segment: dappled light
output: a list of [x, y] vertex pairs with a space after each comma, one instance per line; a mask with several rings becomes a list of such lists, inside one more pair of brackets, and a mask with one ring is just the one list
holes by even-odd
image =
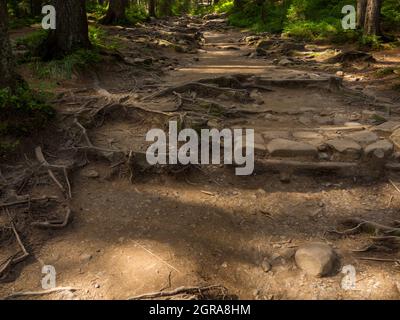
[[323, 1], [185, 0], [94, 0], [16, 1], [0, 0], [0, 299], [99, 300], [302, 300], [399, 299], [400, 201], [400, 6], [396, 0]]

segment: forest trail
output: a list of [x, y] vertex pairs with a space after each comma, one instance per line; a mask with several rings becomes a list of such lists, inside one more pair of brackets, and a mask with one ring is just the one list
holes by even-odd
[[[224, 21], [181, 18], [162, 22], [170, 31], [185, 26], [202, 32], [203, 38], [196, 53], [182, 52], [174, 62], [169, 48], [151, 52], [172, 63], [162, 76], [150, 71], [134, 77], [131, 64], [145, 62], [126, 57], [130, 45], [120, 50], [123, 57], [118, 69], [106, 66], [96, 71], [97, 75], [69, 82], [58, 108], [66, 119], [73, 113], [86, 126], [92, 145], [110, 149], [146, 151], [145, 134], [151, 128], [164, 126], [166, 119], [179, 119], [175, 113], [183, 112], [185, 124], [222, 128], [254, 128], [256, 133], [257, 174], [247, 177], [234, 176], [233, 168], [215, 165], [176, 172], [149, 172], [143, 163], [125, 163], [115, 154], [101, 151], [78, 158], [85, 163], [71, 173], [72, 197], [67, 202], [73, 213], [73, 220], [67, 228], [53, 231], [22, 228], [32, 258], [16, 267], [8, 280], [0, 285], [0, 297], [14, 292], [40, 290], [42, 265], [53, 265], [57, 272], [57, 286], [79, 287], [79, 291], [56, 293], [43, 298], [58, 299], [123, 299], [144, 293], [196, 285], [224, 285], [230, 294], [241, 299], [385, 299], [399, 298], [400, 277], [394, 264], [359, 260], [353, 250], [368, 245], [369, 235], [340, 236], [328, 233], [342, 219], [355, 217], [388, 223], [399, 219], [400, 196], [383, 174], [384, 167], [393, 160], [393, 148], [379, 145], [367, 155], [366, 147], [376, 142], [391, 144], [391, 128], [378, 127], [369, 121], [373, 115], [389, 117], [393, 127], [399, 121], [395, 101], [382, 100], [378, 92], [371, 98], [359, 91], [357, 81], [347, 82], [342, 89], [333, 64], [323, 65], [310, 61], [311, 49], [302, 48], [293, 54], [288, 54], [297, 44], [287, 40], [275, 40], [256, 55], [254, 44], [259, 40], [249, 33], [228, 27]], [[328, 242], [339, 252], [342, 265], [353, 265], [357, 273], [357, 290], [345, 290], [341, 287], [342, 273], [325, 278], [315, 278], [304, 275], [294, 264], [293, 255], [297, 246], [311, 241]], [[110, 105], [88, 117], [96, 123], [84, 122], [86, 96], [96, 96], [97, 103], [103, 99]], [[46, 156], [53, 163], [69, 163], [71, 156], [48, 142]], [[41, 181], [33, 187], [32, 196], [60, 195], [54, 184]], [[180, 85], [199, 82], [225, 89], [220, 94], [202, 89], [183, 90]], [[320, 173], [320, 163], [345, 163], [350, 165], [333, 169], [341, 174]], [[138, 30], [110, 28], [111, 32], [127, 39], [138, 39]], [[176, 93], [154, 96], [154, 92], [174, 86]], [[368, 156], [378, 156], [381, 160], [379, 167], [371, 166]], [[65, 145], [71, 146], [80, 132], [72, 131]], [[302, 163], [310, 164], [306, 173], [294, 174]], [[246, 84], [247, 94], [238, 101], [232, 91], [242, 93]], [[137, 177], [132, 165], [142, 166]], [[278, 145], [269, 144], [275, 139], [280, 139]], [[64, 161], [53, 160], [54, 153]], [[392, 114], [387, 114], [388, 106], [392, 106]], [[276, 161], [276, 167], [264, 160]], [[389, 173], [396, 183], [396, 173]], [[378, 257], [394, 257], [390, 253]], [[46, 211], [38, 210], [40, 218]], [[77, 83], [84, 89], [79, 93]], [[324, 49], [314, 48], [314, 53]]]

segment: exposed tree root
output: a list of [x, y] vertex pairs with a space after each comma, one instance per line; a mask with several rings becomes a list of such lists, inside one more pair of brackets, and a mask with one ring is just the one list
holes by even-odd
[[67, 226], [70, 219], [71, 213], [71, 209], [68, 207], [67, 207], [65, 216], [63, 220], [61, 221], [56, 220], [50, 221], [36, 222], [32, 222], [31, 225], [35, 227], [49, 229], [61, 229], [66, 227]]
[[68, 189], [68, 194], [69, 198], [72, 198], [72, 192], [71, 187], [68, 176], [67, 168], [66, 166], [56, 165], [52, 165], [47, 162], [42, 152], [41, 147], [40, 148], [39, 146], [35, 148], [35, 154], [37, 159], [41, 165], [47, 169], [48, 173], [51, 178], [61, 190], [62, 192], [66, 191], [64, 187], [56, 177], [52, 169], [58, 169], [62, 170], [65, 178]]
[[51, 197], [43, 196], [45, 197], [33, 198], [27, 197], [26, 199], [9, 202], [4, 203], [0, 203], [0, 208], [4, 208], [16, 206], [20, 205], [34, 202], [49, 201], [57, 201], [58, 199], [58, 197]]
[[[384, 225], [374, 222], [366, 220], [355, 218], [344, 220], [342, 224], [347, 226], [351, 226], [351, 228], [340, 231], [336, 230], [329, 230], [329, 232], [341, 235], [351, 235], [363, 232], [367, 233], [371, 233], [379, 236], [371, 237], [372, 243], [363, 248], [359, 249], [351, 250], [354, 252], [366, 252], [370, 251], [391, 252], [395, 251], [396, 253], [400, 248], [400, 228]], [[399, 260], [393, 259], [369, 258], [364, 257], [359, 259], [367, 260], [380, 261], [395, 262], [399, 265]]]
[[7, 214], [8, 214], [10, 220], [10, 224], [13, 231], [15, 237], [22, 253], [20, 254], [18, 253], [14, 255], [9, 258], [4, 262], [0, 263], [1, 268], [0, 269], [0, 278], [4, 277], [5, 271], [6, 273], [9, 269], [9, 268], [16, 264], [25, 260], [29, 255], [29, 254], [21, 240], [14, 223], [12, 218], [8, 210], [9, 209], [5, 209]]
[[362, 232], [375, 234], [376, 235], [380, 235], [378, 234], [400, 237], [400, 228], [392, 227], [384, 225], [374, 222], [366, 220], [355, 218], [344, 220], [342, 224], [351, 226], [351, 228], [342, 231], [332, 230], [332, 232], [343, 235], [349, 235], [358, 233]]
[[179, 287], [173, 290], [169, 291], [161, 291], [149, 293], [144, 294], [128, 298], [128, 300], [134, 300], [151, 299], [165, 297], [169, 297], [178, 295], [183, 294], [193, 294], [200, 297], [204, 297], [208, 292], [212, 290], [216, 290], [220, 291], [220, 295], [224, 297], [226, 296], [227, 289], [220, 285], [213, 285], [209, 286], [201, 286]]
[[187, 91], [194, 91], [198, 93], [202, 93], [208, 95], [213, 95], [226, 94], [231, 97], [241, 102], [247, 102], [251, 101], [249, 94], [246, 90], [237, 90], [230, 88], [221, 87], [213, 86], [208, 84], [197, 82], [190, 82], [180, 85], [166, 88], [160, 91], [148, 96], [143, 98], [144, 101], [166, 96], [175, 92], [179, 93], [183, 93]]

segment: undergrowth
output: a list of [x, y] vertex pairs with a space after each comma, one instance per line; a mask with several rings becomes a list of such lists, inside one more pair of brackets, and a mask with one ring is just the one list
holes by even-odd
[[103, 29], [95, 25], [91, 25], [89, 28], [89, 38], [92, 45], [92, 49], [79, 49], [70, 54], [65, 56], [61, 59], [56, 59], [49, 61], [42, 61], [38, 49], [42, 43], [48, 38], [48, 32], [42, 29], [34, 32], [25, 37], [21, 38], [17, 40], [17, 45], [25, 46], [27, 51], [25, 55], [19, 59], [18, 63], [28, 63], [35, 75], [41, 79], [70, 79], [75, 71], [82, 71], [100, 62], [102, 58], [100, 52], [102, 50], [114, 50], [118, 48], [118, 43], [116, 39], [109, 37]]
[[20, 142], [20, 138], [26, 136], [31, 135], [45, 127], [49, 120], [55, 116], [55, 112], [53, 108], [46, 103], [46, 99], [43, 92], [31, 90], [26, 83], [21, 82], [17, 88], [13, 91], [9, 88], [0, 89], [0, 156], [2, 157], [16, 149]]
[[[344, 30], [340, 22], [344, 16], [341, 12], [344, 5], [356, 5], [356, 0], [297, 0], [275, 1], [245, 1], [241, 10], [235, 9], [233, 0], [222, 0], [217, 4], [213, 6], [194, 8], [193, 14], [204, 14], [214, 12], [226, 12], [228, 15], [228, 20], [231, 25], [250, 29], [256, 32], [266, 32], [282, 34], [287, 37], [291, 37], [299, 40], [314, 41], [321, 41], [337, 43], [357, 43], [362, 47], [373, 49], [380, 49], [382, 46], [382, 39], [378, 37], [363, 36], [361, 31], [355, 30]], [[383, 4], [382, 11], [383, 23], [384, 29], [390, 31], [399, 30], [400, 26], [400, 2], [397, 0], [386, 0]]]

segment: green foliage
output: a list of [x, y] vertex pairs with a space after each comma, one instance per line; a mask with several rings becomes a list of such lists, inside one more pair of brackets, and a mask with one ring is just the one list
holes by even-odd
[[30, 26], [41, 21], [41, 18], [39, 17], [31, 18], [33, 17], [25, 17], [21, 18], [11, 18], [9, 22], [9, 28], [12, 29], [16, 29]]
[[[126, 10], [125, 15], [126, 13], [126, 20], [122, 21], [118, 21], [118, 24], [123, 25], [134, 25], [139, 22], [142, 22], [148, 19], [147, 8], [143, 2], [139, 4], [130, 4]], [[108, 6], [107, 4], [101, 5], [96, 2], [88, 2], [87, 7], [88, 17], [96, 22], [98, 22], [105, 16], [107, 12]]]
[[37, 54], [37, 50], [42, 43], [47, 39], [48, 35], [48, 30], [39, 29], [39, 30], [33, 32], [21, 38], [18, 38], [16, 42], [18, 46], [19, 45], [22, 45], [26, 47], [29, 52], [29, 56], [25, 58], [28, 58]]
[[79, 71], [83, 70], [89, 66], [94, 64], [100, 62], [101, 58], [100, 54], [96, 50], [80, 49], [58, 60], [53, 60], [46, 62], [37, 59], [31, 62], [32, 69], [39, 78], [46, 79], [50, 78], [53, 79], [70, 79], [75, 71]]
[[89, 1], [88, 3], [87, 1], [86, 7], [88, 15], [88, 17], [93, 19], [96, 21], [98, 21], [106, 14], [107, 10], [107, 6], [106, 4], [102, 5], [97, 2], [95, 2]]
[[148, 19], [147, 8], [143, 5], [134, 5], [132, 4], [127, 8], [126, 13], [127, 20], [127, 24], [132, 25], [133, 23], [133, 25], [139, 22], [142, 22]]
[[375, 36], [361, 35], [361, 37], [359, 39], [359, 43], [361, 47], [366, 47], [374, 50], [378, 50], [381, 49], [382, 45], [381, 40], [379, 36]]
[[99, 50], [104, 49], [113, 50], [118, 47], [116, 40], [107, 36], [106, 31], [98, 26], [91, 25], [89, 28], [89, 38], [93, 47], [90, 49], [80, 49], [62, 58], [49, 61], [42, 61], [40, 58], [40, 46], [48, 38], [48, 32], [44, 30], [39, 30], [32, 33], [23, 38], [17, 39], [17, 44], [27, 47], [28, 53], [17, 62], [22, 63], [29, 63], [32, 69], [37, 76], [42, 79], [70, 79], [75, 71], [80, 71], [101, 61], [101, 57]]
[[[360, 45], [376, 49], [380, 48], [380, 39], [375, 37], [362, 37], [361, 32], [354, 30], [345, 30], [342, 28], [341, 21], [343, 17], [342, 8], [346, 5], [356, 5], [356, 0], [286, 0], [282, 1], [262, 0], [247, 0], [240, 11], [234, 8], [233, 4], [233, 0], [221, 0], [219, 4], [206, 11], [209, 12], [227, 12], [229, 15], [229, 22], [235, 26], [249, 28], [257, 32], [283, 33], [287, 36], [305, 40], [323, 40], [340, 43], [345, 42], [359, 42]], [[395, 26], [400, 27], [400, 2], [397, 0], [385, 0], [383, 3], [382, 13], [385, 24], [393, 30]]]
[[43, 93], [30, 90], [26, 84], [23, 83], [12, 92], [9, 88], [0, 89], [0, 136], [9, 135], [19, 136], [29, 134], [33, 131], [43, 128], [44, 126], [55, 114], [54, 110], [50, 106], [46, 104]]
[[89, 39], [92, 45], [95, 49], [103, 49], [114, 50], [118, 48], [119, 44], [116, 38], [112, 37], [110, 37], [104, 29], [96, 25], [89, 25]]
[[384, 25], [388, 30], [392, 30], [394, 29], [399, 30], [400, 28], [400, 1], [398, 0], [387, 0], [383, 1], [382, 9], [382, 13]]
[[390, 75], [394, 74], [397, 70], [400, 72], [400, 68], [389, 67], [385, 67], [385, 68], [380, 69], [375, 72], [377, 73], [375, 73], [378, 78], [382, 78], [387, 76]]

